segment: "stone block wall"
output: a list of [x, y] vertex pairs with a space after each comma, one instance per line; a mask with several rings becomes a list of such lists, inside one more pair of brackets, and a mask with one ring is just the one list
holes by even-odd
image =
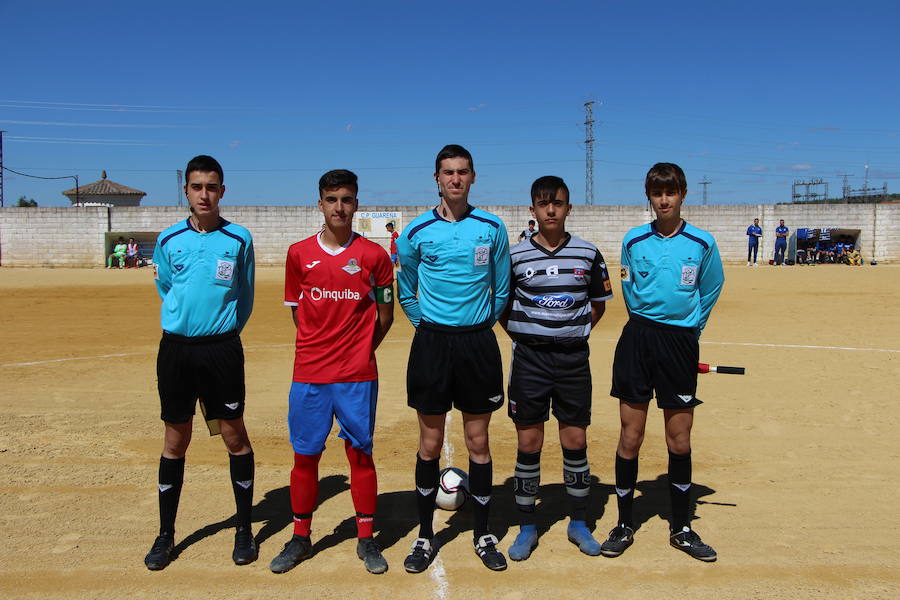
[[[0, 208], [0, 266], [25, 266], [92, 267], [105, 265], [106, 250], [104, 243], [105, 233], [158, 232], [188, 216], [184, 207], [116, 207]], [[764, 232], [758, 257], [761, 262], [770, 259], [774, 248], [774, 229], [782, 217], [793, 233], [798, 227], [842, 227], [862, 230], [859, 241], [864, 258], [887, 262], [900, 262], [900, 204], [862, 205], [727, 205], [699, 206], [688, 204], [683, 207], [683, 216], [693, 225], [709, 231], [715, 236], [724, 262], [745, 262], [747, 245], [746, 228], [758, 217]], [[248, 228], [253, 234], [258, 265], [282, 266], [289, 245], [318, 231], [322, 223], [321, 214], [315, 206], [222, 206], [222, 216]], [[622, 239], [630, 228], [652, 220], [648, 206], [594, 206], [574, 205], [567, 226], [572, 233], [596, 243], [610, 263], [617, 263]], [[503, 219], [513, 245], [531, 217], [527, 205], [483, 207]], [[433, 206], [364, 206], [365, 211], [401, 211], [404, 226]], [[388, 237], [372, 238], [387, 249]]]

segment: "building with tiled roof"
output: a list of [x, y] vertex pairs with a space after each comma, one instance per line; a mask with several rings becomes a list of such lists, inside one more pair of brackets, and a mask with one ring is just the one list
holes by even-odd
[[139, 206], [142, 198], [147, 194], [143, 191], [137, 190], [107, 179], [106, 171], [104, 169], [100, 180], [62, 192], [71, 202], [73, 206], [106, 206], [110, 207], [133, 206]]

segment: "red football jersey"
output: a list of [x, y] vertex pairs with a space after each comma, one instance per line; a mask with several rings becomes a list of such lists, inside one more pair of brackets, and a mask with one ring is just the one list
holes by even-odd
[[399, 238], [399, 233], [396, 231], [392, 231], [390, 239], [390, 254], [397, 254], [398, 252], [396, 243], [396, 239]]
[[294, 244], [289, 249], [286, 262], [285, 305], [297, 306], [298, 323], [293, 381], [307, 383], [330, 383], [368, 381], [378, 378], [373, 343], [374, 325], [377, 318], [375, 288], [391, 286], [393, 282], [393, 267], [389, 257], [382, 247], [355, 233], [348, 244], [335, 252], [321, 245], [318, 234]]

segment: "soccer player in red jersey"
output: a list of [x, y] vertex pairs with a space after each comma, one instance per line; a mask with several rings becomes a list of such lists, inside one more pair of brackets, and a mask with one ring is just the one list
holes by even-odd
[[284, 573], [312, 555], [311, 523], [318, 492], [318, 463], [335, 416], [339, 423], [351, 474], [351, 494], [355, 510], [358, 534], [357, 553], [370, 573], [383, 573], [389, 567], [372, 537], [377, 493], [377, 476], [371, 452], [377, 394], [377, 374], [375, 350], [393, 323], [393, 267], [387, 254], [382, 247], [352, 231], [352, 218], [358, 207], [356, 174], [343, 169], [324, 173], [319, 182], [319, 208], [324, 216], [324, 228], [315, 235], [292, 245], [287, 254], [284, 302], [290, 307], [297, 330], [295, 364], [289, 400], [288, 428], [295, 455], [289, 488], [294, 519], [294, 535], [269, 566], [274, 573]]
[[393, 222], [388, 222], [385, 227], [390, 237], [390, 258], [395, 267], [399, 267], [398, 251], [396, 241], [399, 236], [399, 232], [395, 231], [395, 227]]

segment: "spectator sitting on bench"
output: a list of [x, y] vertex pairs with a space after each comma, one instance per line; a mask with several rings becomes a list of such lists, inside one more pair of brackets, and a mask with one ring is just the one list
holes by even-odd
[[117, 242], [114, 247], [113, 252], [108, 256], [107, 269], [113, 268], [112, 267], [114, 257], [118, 262], [118, 266], [121, 270], [125, 265], [125, 259], [127, 248], [127, 246], [123, 237], [119, 237]]
[[135, 268], [140, 267], [140, 246], [132, 236], [128, 241], [126, 248], [125, 264], [126, 268], [134, 267]]
[[832, 246], [829, 242], [820, 240], [816, 245], [816, 261], [819, 263], [834, 262], [834, 254]]

